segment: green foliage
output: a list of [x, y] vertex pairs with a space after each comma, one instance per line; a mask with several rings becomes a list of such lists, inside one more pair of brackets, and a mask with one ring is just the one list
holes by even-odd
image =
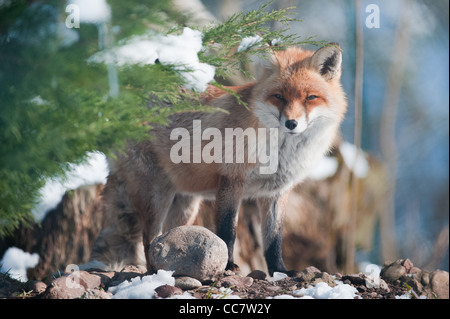
[[[225, 78], [240, 70], [245, 76], [249, 76], [240, 66], [249, 61], [249, 52], [254, 55], [264, 58], [268, 52], [275, 50], [281, 50], [291, 46], [310, 44], [322, 46], [326, 43], [322, 41], [314, 41], [312, 37], [302, 39], [298, 36], [287, 34], [289, 23], [296, 21], [302, 21], [292, 17], [295, 13], [293, 11], [294, 7], [267, 12], [268, 7], [274, 2], [272, 1], [260, 6], [257, 10], [237, 13], [231, 16], [228, 20], [221, 24], [209, 27], [203, 30], [203, 45], [209, 49], [200, 54], [200, 59], [204, 62], [216, 66], [216, 77]], [[261, 41], [240, 52], [237, 50], [243, 38], [256, 36], [260, 37]], [[276, 22], [286, 27], [278, 30], [272, 30], [271, 25]]]
[[[270, 24], [276, 21], [286, 26], [291, 22], [299, 20], [289, 17], [295, 13], [289, 12], [290, 8], [268, 12], [265, 11], [271, 2], [261, 6], [256, 10], [244, 13], [243, 12], [232, 15], [229, 19], [220, 25], [212, 26], [203, 31], [203, 44], [211, 50], [205, 52], [199, 56], [203, 62], [216, 66], [216, 76], [225, 78], [238, 70], [241, 64], [248, 61], [248, 50], [254, 54], [262, 56], [270, 50], [283, 48], [297, 44], [301, 44], [297, 37], [290, 35], [286, 36], [282, 34], [287, 30], [285, 29], [274, 31], [270, 31]], [[238, 52], [237, 49], [242, 39], [246, 37], [251, 37], [257, 35], [261, 37], [261, 42], [244, 51]], [[275, 40], [281, 40], [278, 47], [270, 47], [270, 44]], [[213, 50], [214, 54], [208, 54]], [[260, 44], [269, 44], [267, 45], [258, 45]]]
[[[184, 82], [173, 68], [159, 64], [117, 67], [119, 82], [119, 97], [110, 98], [107, 66], [87, 63], [88, 58], [99, 51], [97, 26], [83, 23], [79, 29], [67, 29], [64, 24], [66, 16], [64, 1], [53, 0], [40, 2], [16, 1], [3, 5], [0, 9], [0, 144], [0, 236], [9, 233], [22, 223], [29, 224], [34, 221], [30, 211], [46, 179], [64, 175], [70, 167], [68, 163], [79, 163], [84, 160], [87, 152], [97, 150], [109, 154], [123, 146], [126, 139], [144, 139], [151, 124], [166, 124], [170, 115], [176, 112], [198, 110], [213, 111], [206, 106], [199, 105], [199, 93], [179, 89]], [[283, 31], [270, 31], [269, 24], [275, 20], [286, 26], [292, 20], [288, 9], [268, 12], [266, 5], [255, 11], [233, 15], [227, 22], [202, 29], [204, 49], [199, 53], [200, 61], [216, 66], [216, 76], [223, 78], [238, 70], [250, 51], [258, 54], [269, 50], [269, 46], [257, 45], [238, 53], [236, 49], [243, 37], [261, 35], [265, 44], [276, 38], [280, 47], [302, 43], [292, 36], [284, 36]], [[181, 29], [173, 26], [178, 23], [183, 24], [187, 19], [173, 10], [171, 3], [165, 0], [139, 1], [108, 0], [112, 13], [112, 20], [107, 27], [116, 30], [114, 42], [147, 32], [151, 28], [157, 31], [177, 32]], [[70, 35], [78, 38], [74, 41], [66, 42]]]

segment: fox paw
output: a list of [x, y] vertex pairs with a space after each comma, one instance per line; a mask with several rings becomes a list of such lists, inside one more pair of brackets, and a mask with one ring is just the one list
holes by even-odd
[[[295, 270], [278, 270], [280, 271], [275, 270], [274, 272], [278, 272], [286, 274], [289, 277], [298, 277], [300, 274], [301, 273]], [[273, 271], [271, 275], [273, 276]]]
[[225, 270], [227, 271], [231, 271], [237, 274], [238, 272], [239, 274], [240, 270], [239, 266], [233, 263], [234, 262], [229, 262], [226, 267]]

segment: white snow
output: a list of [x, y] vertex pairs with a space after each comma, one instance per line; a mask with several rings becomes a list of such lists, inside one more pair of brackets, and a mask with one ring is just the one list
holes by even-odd
[[[408, 292], [404, 294], [399, 296], [397, 295], [396, 294], [395, 299], [412, 299], [411, 291], [409, 290]], [[426, 299], [428, 298], [424, 295], [420, 296], [419, 295], [418, 299]]]
[[[369, 170], [369, 165], [366, 154], [362, 150], [358, 150], [353, 144], [346, 142], [342, 142], [339, 148], [345, 163], [348, 168], [352, 170], [355, 175], [359, 178], [363, 178], [367, 177]], [[323, 156], [316, 166], [312, 169], [308, 175], [308, 178], [315, 180], [323, 180], [327, 178], [332, 177], [336, 172], [338, 167], [338, 163], [337, 159], [333, 157]]]
[[76, 5], [79, 9], [79, 15], [80, 21], [84, 23], [88, 23], [97, 24], [107, 22], [111, 17], [111, 10], [109, 6], [105, 0], [69, 0], [68, 4]]
[[87, 163], [78, 165], [71, 165], [71, 171], [67, 174], [67, 178], [63, 179], [64, 178], [49, 179], [40, 191], [41, 196], [39, 202], [32, 210], [32, 212], [35, 218], [40, 221], [44, 218], [46, 213], [57, 205], [61, 200], [64, 194], [68, 190], [75, 189], [81, 186], [99, 183], [106, 183], [106, 179], [109, 171], [105, 155], [99, 152], [92, 152], [87, 154], [88, 158]]
[[267, 279], [269, 282], [273, 282], [281, 280], [287, 278], [288, 276], [287, 274], [279, 272], [274, 272], [272, 277], [270, 277]]
[[[107, 291], [113, 294], [113, 299], [149, 299], [156, 298], [155, 289], [163, 285], [168, 285], [175, 286], [175, 278], [172, 277], [173, 271], [158, 270], [156, 274], [145, 276], [141, 278], [137, 277], [133, 278], [129, 281], [125, 281], [117, 286], [110, 287]], [[185, 292], [180, 295], [174, 295], [169, 299], [197, 299], [188, 292]]]
[[182, 293], [184, 294], [178, 295], [174, 295], [168, 299], [198, 299], [196, 298], [188, 292], [186, 291], [184, 292]]
[[[117, 286], [110, 287], [107, 291], [113, 294], [113, 299], [148, 299], [157, 298], [155, 291], [156, 288], [163, 285], [168, 285], [175, 286], [175, 278], [171, 276], [175, 273], [172, 271], [158, 270], [156, 274], [145, 276], [141, 278], [137, 277], [133, 278], [129, 281], [125, 281]], [[217, 292], [209, 296], [210, 299], [240, 299], [240, 297], [232, 294], [233, 290], [229, 288], [220, 287]], [[188, 292], [186, 290], [183, 294], [170, 297], [170, 299], [197, 299]]]
[[357, 295], [357, 289], [349, 285], [338, 282], [337, 286], [331, 288], [327, 283], [323, 282], [319, 282], [318, 284], [312, 287], [306, 288], [302, 288], [298, 290], [293, 291], [294, 294], [309, 296], [315, 299], [354, 299]]
[[345, 163], [353, 172], [358, 178], [364, 178], [367, 176], [369, 169], [369, 164], [367, 159], [367, 155], [361, 150], [358, 150], [354, 145], [347, 142], [342, 142], [339, 148], [342, 155]]
[[282, 295], [278, 295], [273, 297], [267, 297], [267, 299], [300, 299], [298, 298], [297, 298], [291, 295], [283, 294]]
[[239, 46], [237, 52], [241, 52], [249, 49], [255, 45], [262, 41], [262, 37], [256, 35], [254, 36], [248, 37], [244, 37], [241, 41]]
[[356, 294], [358, 293], [357, 289], [351, 286], [340, 281], [336, 281], [336, 287], [330, 287], [326, 282], [321, 282], [313, 286], [306, 288], [302, 288], [298, 290], [295, 290], [291, 293], [294, 295], [282, 294], [271, 297], [267, 297], [267, 299], [354, 299], [360, 297]]
[[155, 297], [155, 289], [160, 286], [167, 284], [168, 285], [175, 286], [175, 279], [176, 278], [172, 277], [173, 271], [158, 270], [156, 274], [145, 276], [141, 278], [139, 277], [132, 278], [131, 281], [125, 281], [117, 286], [111, 287], [107, 290], [113, 294], [113, 298], [118, 299], [150, 299]]
[[411, 297], [410, 293], [406, 293], [404, 294], [399, 296], [395, 296], [395, 299], [411, 299]]
[[198, 56], [198, 52], [202, 50], [202, 32], [185, 27], [181, 35], [144, 35], [131, 38], [125, 44], [107, 51], [102, 51], [93, 55], [88, 61], [97, 63], [116, 64], [119, 66], [135, 64], [145, 65], [152, 64], [157, 60], [164, 65], [172, 65], [177, 70], [184, 80], [186, 88], [202, 92], [206, 90], [208, 83], [214, 79], [215, 71], [215, 67], [205, 63], [200, 63]]
[[49, 104], [50, 102], [44, 99], [39, 95], [36, 96], [29, 100], [30, 103], [33, 103], [37, 105], [42, 105]]
[[[291, 293], [300, 297], [291, 296], [293, 295], [281, 294], [273, 297], [269, 297], [266, 299], [354, 299], [357, 295], [358, 292], [357, 289], [351, 286], [340, 281], [335, 281], [337, 285], [334, 287], [330, 287], [327, 283], [321, 282], [313, 286], [306, 288], [302, 288], [298, 290], [295, 290]], [[272, 282], [284, 279], [288, 276], [283, 273], [274, 272], [273, 277], [267, 279]]]
[[36, 253], [31, 254], [20, 249], [15, 247], [9, 247], [5, 252], [0, 262], [0, 272], [9, 274], [13, 278], [20, 281], [25, 282], [28, 280], [27, 275], [27, 268], [34, 268], [38, 264], [39, 260], [39, 255]]
[[276, 38], [272, 40], [271, 39], [271, 44], [272, 46], [276, 46], [281, 40], [280, 38]]
[[336, 158], [332, 157], [323, 156], [321, 159], [313, 169], [309, 172], [308, 177], [309, 178], [313, 180], [323, 180], [330, 177], [334, 176], [336, 172], [338, 167], [338, 163]]
[[219, 289], [219, 293], [217, 294], [211, 294], [210, 299], [242, 299], [237, 295], [233, 295], [233, 290], [230, 288], [220, 287]]

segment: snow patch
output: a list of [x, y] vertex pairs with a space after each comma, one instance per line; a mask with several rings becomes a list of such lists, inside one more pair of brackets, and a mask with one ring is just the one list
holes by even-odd
[[334, 176], [336, 172], [338, 167], [338, 163], [336, 158], [332, 157], [323, 156], [316, 166], [309, 172], [308, 177], [309, 178], [313, 180], [323, 180], [328, 178]]
[[111, 10], [109, 6], [105, 0], [71, 0], [67, 3], [75, 5], [79, 8], [80, 22], [87, 23], [98, 24], [106, 22], [110, 20], [111, 16]]
[[34, 268], [38, 264], [39, 260], [39, 255], [36, 253], [31, 254], [20, 249], [15, 247], [11, 247], [6, 250], [0, 263], [0, 272], [9, 274], [13, 278], [20, 281], [25, 282], [28, 280], [27, 273], [27, 268]]
[[396, 294], [395, 299], [411, 299], [411, 297], [410, 293], [405, 293], [405, 294], [398, 296]]
[[267, 280], [270, 282], [273, 282], [281, 280], [287, 278], [288, 276], [287, 274], [279, 272], [274, 272], [273, 275], [273, 277], [269, 277]]
[[198, 299], [196, 298], [188, 292], [186, 291], [184, 292], [182, 293], [184, 294], [178, 295], [174, 295], [169, 298], [165, 298], [168, 299]]
[[358, 150], [355, 145], [351, 144], [347, 142], [342, 142], [339, 148], [342, 155], [345, 163], [353, 172], [358, 178], [363, 178], [367, 177], [369, 170], [369, 164], [367, 159], [367, 155], [361, 150]]
[[242, 299], [237, 295], [233, 295], [233, 290], [230, 288], [220, 287], [219, 289], [219, 293], [217, 294], [211, 294], [210, 298], [213, 299]]
[[240, 52], [245, 51], [251, 48], [262, 41], [263, 39], [263, 38], [257, 35], [256, 36], [246, 37], [242, 39], [238, 48], [237, 52]]
[[[156, 274], [145, 276], [141, 278], [137, 277], [133, 278], [129, 281], [125, 281], [117, 286], [110, 287], [107, 291], [113, 294], [113, 299], [149, 299], [156, 298], [155, 289], [163, 285], [175, 286], [175, 278], [172, 276], [175, 271], [158, 270]], [[221, 287], [218, 292], [209, 296], [210, 299], [240, 299], [240, 297], [232, 294], [233, 290], [229, 288]], [[185, 291], [182, 295], [174, 295], [167, 299], [197, 299], [189, 293]]]
[[156, 274], [145, 276], [141, 278], [139, 277], [132, 278], [131, 281], [125, 281], [117, 286], [111, 287], [107, 291], [112, 293], [114, 299], [150, 299], [155, 297], [155, 289], [160, 286], [164, 285], [168, 285], [175, 286], [175, 279], [176, 278], [172, 277], [173, 271], [158, 270]]
[[87, 161], [85, 164], [71, 165], [71, 171], [67, 174], [67, 178], [63, 178], [49, 179], [40, 191], [40, 199], [37, 205], [32, 210], [33, 215], [37, 220], [42, 221], [48, 211], [56, 207], [67, 190], [74, 189], [84, 185], [89, 185], [99, 183], [106, 183], [106, 179], [109, 171], [105, 155], [99, 152], [91, 152], [87, 154]]
[[307, 288], [302, 288], [293, 292], [295, 294], [309, 296], [315, 299], [354, 299], [357, 295], [358, 292], [357, 289], [347, 284], [339, 283], [334, 287], [330, 287], [326, 282], [319, 282], [316, 286]]
[[[342, 142], [339, 148], [345, 163], [348, 168], [352, 170], [355, 175], [359, 178], [363, 178], [367, 177], [369, 170], [369, 165], [366, 154], [362, 150], [358, 150], [353, 144], [346, 142]], [[331, 177], [335, 175], [338, 168], [338, 163], [337, 159], [333, 157], [323, 156], [314, 168], [310, 172], [308, 175], [309, 178], [313, 180], [322, 180]]]
[[299, 299], [294, 297], [295, 296], [285, 294], [281, 294], [283, 295], [280, 295], [272, 297], [267, 297], [267, 299]]
[[179, 72], [185, 83], [185, 87], [200, 92], [205, 91], [209, 82], [214, 79], [215, 71], [215, 67], [205, 63], [200, 63], [198, 56], [198, 52], [202, 50], [202, 32], [185, 27], [181, 35], [169, 35], [165, 36], [157, 35], [145, 35], [133, 37], [123, 45], [110, 50], [98, 52], [89, 58], [88, 62], [112, 64], [116, 64], [120, 66], [134, 64], [146, 65], [150, 64], [154, 64], [157, 59], [162, 65], [172, 65]]
[[367, 261], [362, 261], [364, 262], [360, 262], [358, 266], [360, 271], [368, 275], [371, 275], [380, 276], [381, 270], [381, 266], [371, 263]]

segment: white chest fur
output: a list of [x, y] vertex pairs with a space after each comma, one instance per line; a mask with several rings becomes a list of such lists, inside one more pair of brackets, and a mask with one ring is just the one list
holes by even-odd
[[251, 197], [270, 196], [278, 194], [285, 191], [294, 185], [302, 181], [311, 169], [328, 150], [336, 134], [337, 125], [324, 125], [324, 123], [317, 123], [309, 127], [304, 133], [297, 135], [291, 135], [281, 132], [275, 150], [274, 145], [270, 145], [270, 152], [278, 152], [277, 166], [272, 174], [262, 174], [259, 166], [255, 167], [247, 176], [245, 192], [245, 197]]

